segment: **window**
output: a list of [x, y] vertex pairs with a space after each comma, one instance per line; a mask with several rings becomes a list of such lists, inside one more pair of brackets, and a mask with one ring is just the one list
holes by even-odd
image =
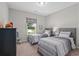
[[27, 27], [27, 35], [34, 34], [36, 33], [36, 19], [28, 18], [26, 19]]

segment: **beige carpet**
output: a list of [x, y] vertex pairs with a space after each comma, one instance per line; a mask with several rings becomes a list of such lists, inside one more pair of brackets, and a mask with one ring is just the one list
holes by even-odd
[[[37, 45], [32, 45], [27, 42], [28, 43], [17, 44], [17, 56], [40, 56], [38, 52], [37, 51]], [[71, 51], [66, 55], [69, 56], [79, 56], [79, 49], [76, 49]]]
[[17, 56], [39, 56], [39, 54], [37, 52], [37, 45], [32, 45], [28, 43], [23, 43], [21, 44], [17, 44]]
[[79, 49], [75, 49], [75, 50], [70, 51], [67, 56], [79, 56]]

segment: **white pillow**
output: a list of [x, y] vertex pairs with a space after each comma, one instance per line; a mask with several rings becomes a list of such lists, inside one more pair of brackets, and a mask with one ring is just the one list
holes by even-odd
[[50, 30], [45, 30], [44, 34], [48, 34], [46, 35], [50, 36]]
[[71, 32], [60, 32], [59, 37], [63, 37], [66, 38], [70, 37]]
[[76, 48], [73, 38], [67, 38], [70, 40], [72, 49], [75, 49]]
[[59, 36], [59, 32], [54, 32], [54, 34], [57, 38]]

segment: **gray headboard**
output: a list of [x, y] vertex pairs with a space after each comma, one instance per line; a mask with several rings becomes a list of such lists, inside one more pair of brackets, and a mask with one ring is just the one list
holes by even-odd
[[71, 36], [69, 37], [73, 37], [75, 45], [76, 43], [76, 28], [59, 28], [59, 33], [60, 31], [71, 32]]
[[52, 28], [45, 28], [45, 30], [52, 30]]

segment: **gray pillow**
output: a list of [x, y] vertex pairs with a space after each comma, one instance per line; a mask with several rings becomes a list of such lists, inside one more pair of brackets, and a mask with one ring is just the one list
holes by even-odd
[[48, 37], [48, 35], [47, 34], [44, 34], [40, 37], [44, 38], [42, 37]]

